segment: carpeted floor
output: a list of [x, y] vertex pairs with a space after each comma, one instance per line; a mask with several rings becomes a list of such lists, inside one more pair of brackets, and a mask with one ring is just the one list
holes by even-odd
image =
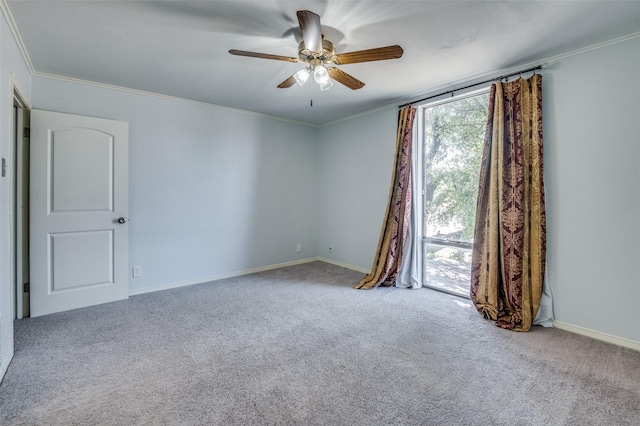
[[386, 288], [362, 291], [351, 288], [364, 274], [320, 262], [307, 264], [178, 289], [133, 297], [125, 301], [19, 321], [16, 325], [16, 354], [0, 387], [0, 425], [242, 425], [267, 424], [342, 425], [640, 425], [640, 353], [555, 329], [534, 328], [529, 334], [502, 330], [481, 318], [467, 300], [425, 289], [413, 290]]

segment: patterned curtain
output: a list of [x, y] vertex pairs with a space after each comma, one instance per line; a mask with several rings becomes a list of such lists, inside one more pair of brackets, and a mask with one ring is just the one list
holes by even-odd
[[519, 331], [528, 331], [539, 309], [544, 280], [546, 253], [546, 223], [543, 172], [543, 162], [541, 76], [536, 74], [527, 80], [522, 78], [512, 82], [504, 83], [497, 82], [491, 87], [489, 110], [480, 176], [472, 258], [471, 298], [478, 311], [488, 319], [494, 320], [499, 327]]
[[409, 217], [411, 209], [411, 156], [413, 124], [417, 109], [407, 105], [399, 111], [397, 136], [396, 141], [396, 153], [387, 209], [376, 253], [370, 273], [353, 288], [360, 289], [368, 289], [378, 286], [390, 286], [395, 283], [402, 260], [402, 253], [409, 223]]

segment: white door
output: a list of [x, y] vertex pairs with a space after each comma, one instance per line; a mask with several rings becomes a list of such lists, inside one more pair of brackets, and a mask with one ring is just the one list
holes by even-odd
[[30, 244], [31, 317], [124, 299], [128, 297], [128, 154], [128, 123], [124, 122], [36, 110], [31, 112]]

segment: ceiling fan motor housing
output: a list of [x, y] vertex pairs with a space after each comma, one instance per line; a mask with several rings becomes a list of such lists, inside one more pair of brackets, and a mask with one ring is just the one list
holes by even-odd
[[331, 62], [335, 62], [335, 47], [333, 43], [328, 40], [326, 40], [323, 35], [322, 42], [322, 52], [313, 52], [307, 49], [304, 43], [304, 41], [300, 42], [299, 47], [298, 56], [301, 62], [309, 63], [315, 65], [320, 63]]
[[232, 49], [228, 52], [234, 55], [308, 64], [304, 69], [298, 71], [277, 86], [279, 88], [289, 88], [297, 82], [302, 86], [312, 72], [322, 91], [332, 86], [334, 80], [353, 90], [361, 89], [366, 84], [333, 65], [342, 65], [392, 59], [400, 58], [403, 53], [402, 47], [396, 45], [336, 54], [334, 44], [324, 38], [321, 32], [320, 16], [308, 10], [300, 10], [296, 12], [303, 40], [298, 45], [298, 58]]

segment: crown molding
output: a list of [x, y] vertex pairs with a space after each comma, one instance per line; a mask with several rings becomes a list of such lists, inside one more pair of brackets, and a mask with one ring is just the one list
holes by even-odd
[[35, 74], [35, 70], [32, 63], [23, 40], [18, 30], [14, 19], [10, 11], [6, 0], [0, 0], [0, 9], [6, 20], [9, 28], [20, 51], [22, 57], [29, 72], [33, 75]]
[[14, 19], [10, 11], [6, 0], [0, 0], [0, 9], [4, 15], [13, 36], [29, 71], [33, 76], [54, 79], [132, 93], [191, 104], [197, 105], [265, 118], [316, 128], [321, 128], [380, 111], [395, 107], [399, 104], [409, 103], [423, 97], [428, 97], [443, 91], [454, 90], [458, 87], [462, 87], [471, 84], [475, 81], [480, 81], [517, 71], [519, 69], [525, 69], [545, 63], [550, 64], [567, 58], [638, 38], [640, 38], [640, 31], [572, 51], [514, 67], [480, 74], [443, 85], [407, 99], [406, 97], [398, 98], [391, 103], [366, 111], [318, 125], [280, 117], [198, 101], [113, 85], [50, 74], [37, 72], [34, 68], [23, 40], [18, 30]]
[[538, 62], [544, 63], [545, 62], [551, 64], [554, 62], [574, 56], [589, 52], [595, 50], [632, 40], [640, 37], [640, 32], [635, 32], [623, 36], [599, 43], [579, 49], [565, 53], [554, 56]]
[[221, 110], [263, 118], [286, 122], [299, 125], [316, 128], [320, 126], [313, 124], [271, 115], [240, 109], [199, 101], [151, 92], [147, 91], [108, 84], [95, 82], [76, 78], [38, 72], [33, 73], [34, 77], [53, 79], [76, 84], [80, 84], [94, 87], [118, 91], [177, 102]]
[[19, 32], [15, 21], [11, 13], [6, 0], [0, 0], [0, 9], [6, 20], [9, 28], [16, 43], [27, 68], [31, 75], [35, 77], [54, 79], [73, 83], [114, 90], [122, 91], [143, 96], [147, 96], [189, 104], [201, 106], [263, 118], [271, 119], [309, 127], [318, 128], [318, 125], [266, 114], [234, 108], [183, 98], [119, 86], [101, 83], [69, 77], [39, 72], [34, 68], [23, 40]]
[[[528, 69], [543, 64], [547, 64], [547, 69], [551, 68], [553, 63], [578, 55], [635, 39], [640, 38], [640, 32], [637, 32], [568, 52], [532, 62], [525, 63], [517, 66], [479, 74], [442, 85], [427, 92], [422, 92], [410, 98], [404, 97], [399, 97], [391, 103], [369, 110], [319, 125], [318, 127], [324, 127], [329, 126], [380, 111], [393, 108], [403, 104], [412, 103], [422, 98], [436, 96], [435, 98], [430, 99], [428, 103], [438, 102], [443, 99], [438, 97], [438, 93], [449, 91], [455, 91], [459, 88], [466, 86], [472, 85], [476, 82], [482, 81], [513, 73], [523, 69]], [[479, 88], [473, 88], [459, 91], [460, 95], [479, 90]], [[541, 74], [545, 72], [545, 68], [537, 72]], [[441, 96], [450, 96], [450, 94], [443, 94]]]

